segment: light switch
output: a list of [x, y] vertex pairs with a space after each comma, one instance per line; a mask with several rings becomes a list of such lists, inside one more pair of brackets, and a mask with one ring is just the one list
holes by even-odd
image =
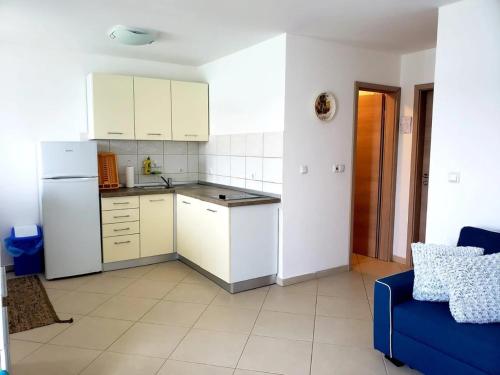
[[306, 165], [301, 165], [299, 169], [299, 172], [302, 174], [307, 174], [308, 172], [308, 166]]
[[345, 172], [345, 164], [335, 164], [333, 167], [333, 172], [337, 173], [341, 173]]
[[450, 172], [448, 175], [448, 182], [453, 183], [459, 183], [460, 181], [460, 173], [458, 172]]

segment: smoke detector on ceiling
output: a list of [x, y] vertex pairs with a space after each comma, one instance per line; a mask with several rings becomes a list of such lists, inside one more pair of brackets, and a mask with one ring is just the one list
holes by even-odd
[[121, 25], [115, 25], [108, 31], [108, 35], [110, 39], [114, 41], [122, 44], [131, 45], [144, 45], [153, 43], [157, 34], [148, 30], [138, 28], [134, 28]]

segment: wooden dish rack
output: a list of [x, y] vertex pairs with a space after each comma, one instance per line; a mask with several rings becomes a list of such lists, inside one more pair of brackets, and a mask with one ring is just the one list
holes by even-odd
[[115, 154], [110, 152], [99, 152], [98, 155], [99, 189], [104, 190], [119, 189], [119, 180], [117, 162], [117, 158]]

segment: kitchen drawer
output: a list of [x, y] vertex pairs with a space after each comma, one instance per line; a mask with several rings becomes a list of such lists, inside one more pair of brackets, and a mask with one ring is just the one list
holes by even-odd
[[110, 210], [122, 209], [139, 208], [139, 196], [124, 196], [126, 197], [121, 197], [101, 198], [101, 208], [103, 211]]
[[120, 210], [102, 211], [102, 223], [105, 224], [125, 222], [138, 221], [139, 219], [139, 208], [135, 209], [126, 209]]
[[140, 233], [139, 228], [139, 220], [134, 222], [117, 223], [111, 224], [102, 224], [102, 236], [105, 237], [120, 236]]
[[103, 238], [103, 259], [104, 263], [108, 263], [112, 262], [121, 261], [139, 258], [140, 254], [140, 244], [139, 234], [132, 235], [112, 237]]

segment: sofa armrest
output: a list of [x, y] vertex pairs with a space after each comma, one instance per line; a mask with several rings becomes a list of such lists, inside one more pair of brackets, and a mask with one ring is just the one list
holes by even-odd
[[374, 287], [374, 347], [385, 354], [392, 358], [392, 315], [394, 306], [411, 299], [413, 290], [414, 273], [412, 270], [376, 280]]

